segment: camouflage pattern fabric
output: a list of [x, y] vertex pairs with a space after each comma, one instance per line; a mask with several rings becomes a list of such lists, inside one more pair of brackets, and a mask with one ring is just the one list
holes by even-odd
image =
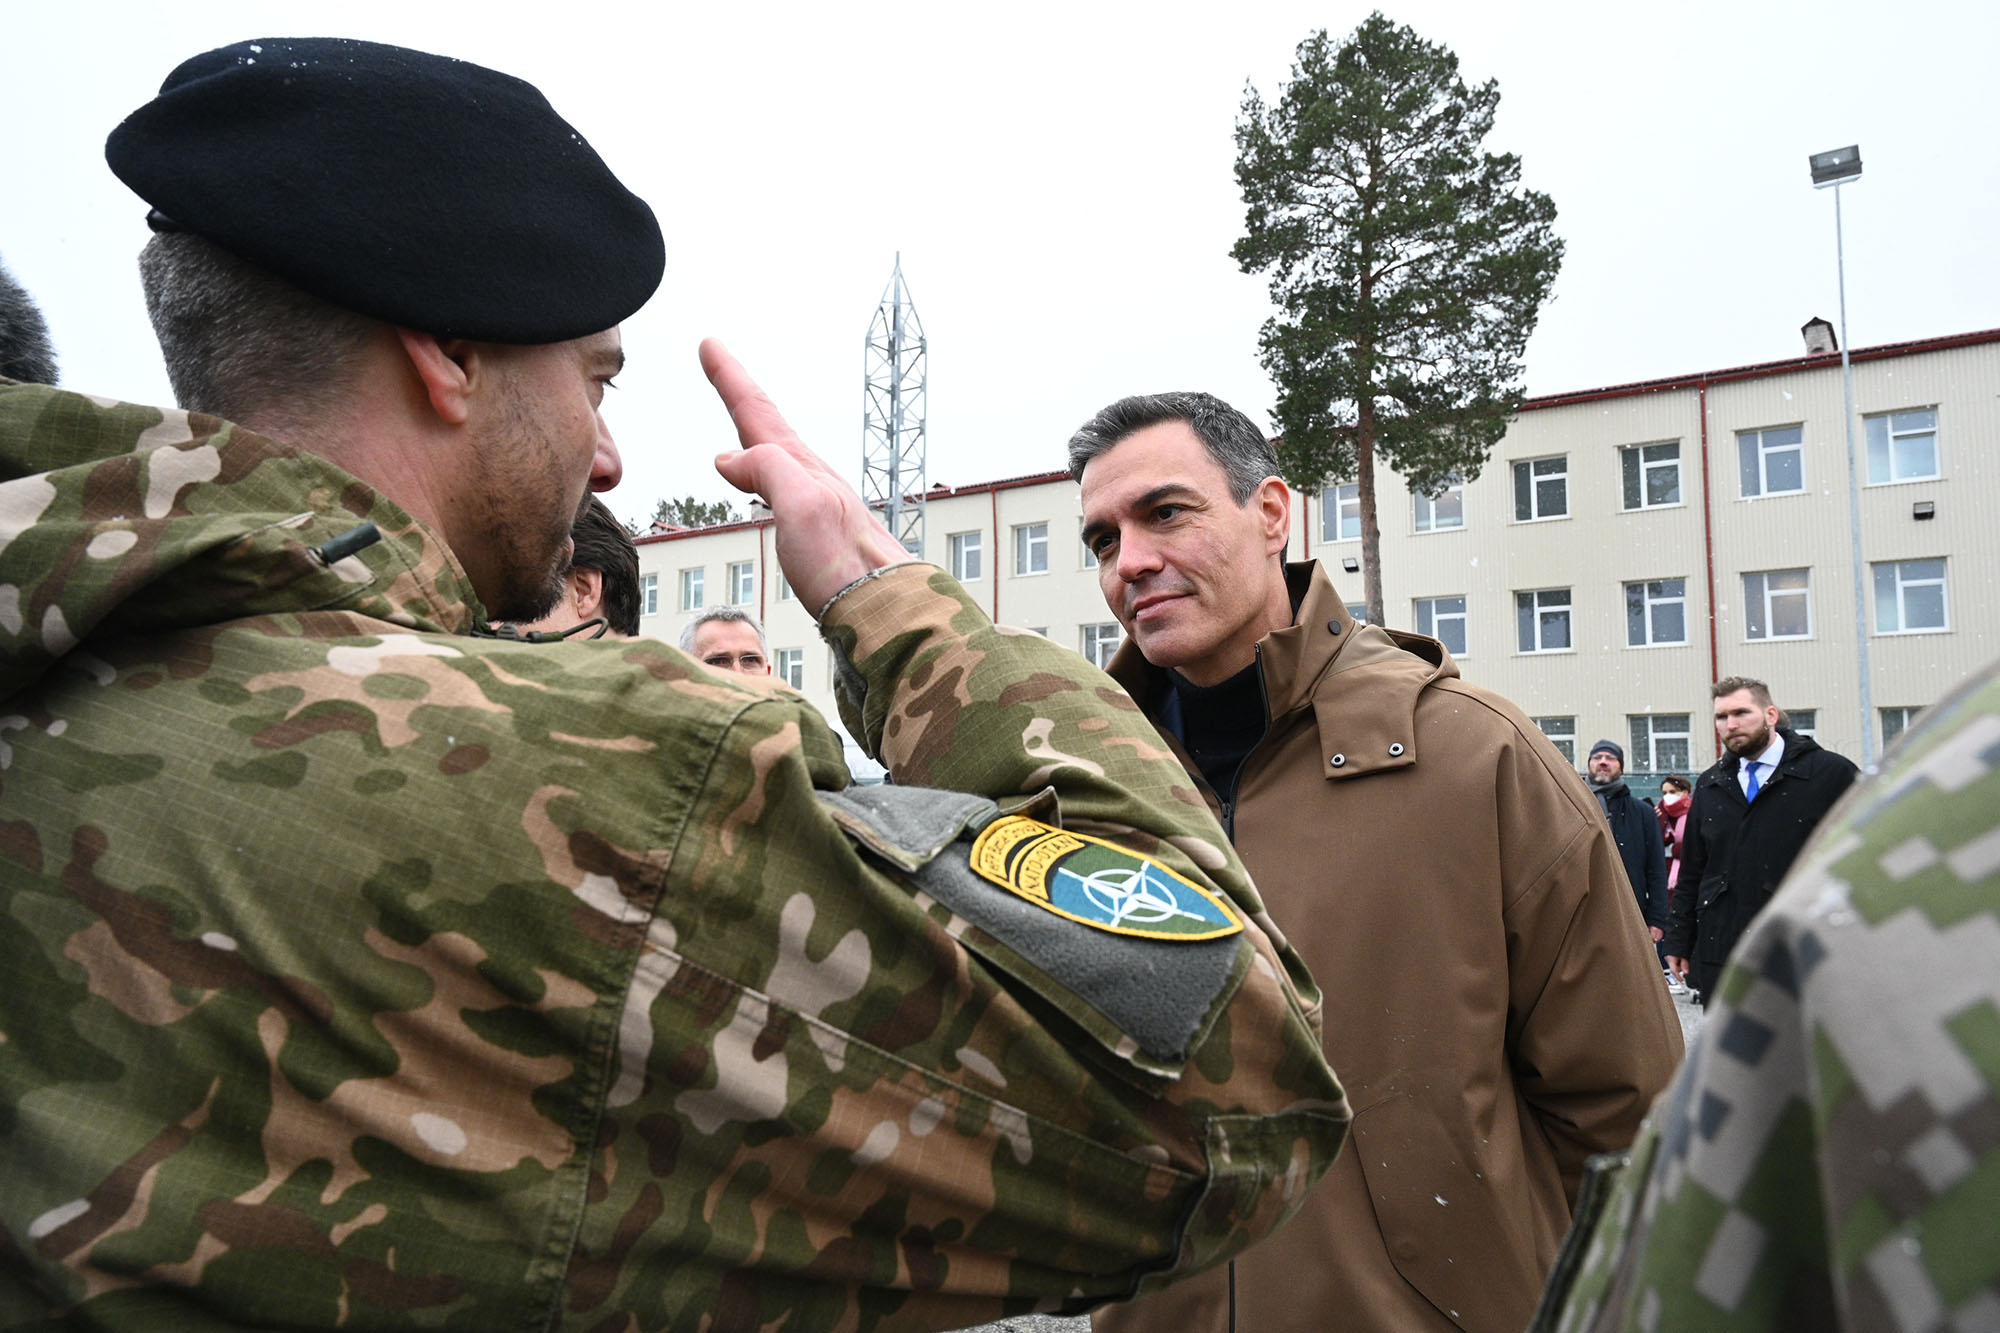
[[[0, 1062], [0, 1328], [302, 1328], [840, 1330], [955, 1328], [1030, 1310], [1077, 1311], [1224, 1260], [1286, 1217], [1338, 1148], [1348, 1113], [1314, 1034], [1318, 1000], [1295, 957], [1272, 942], [1241, 866], [1145, 720], [1105, 676], [1040, 637], [997, 631], [941, 570], [903, 565], [853, 586], [827, 612], [855, 733], [906, 783], [952, 788], [986, 800], [898, 795], [886, 806], [823, 799], [847, 779], [835, 738], [813, 710], [647, 640], [528, 645], [470, 636], [481, 614], [462, 572], [436, 538], [350, 475], [221, 422], [36, 388], [0, 387]], [[1244, 923], [1201, 988], [1173, 981], [1177, 1015], [1141, 1044], [1071, 985], [1101, 931], [1069, 922], [1063, 949], [992, 936], [924, 888], [1003, 810], [1124, 843], [1217, 893]], [[1116, 940], [1151, 948], [1118, 1003], [1145, 1003], [1147, 975], [1172, 978], [1178, 942]], [[327, 545], [367, 522], [381, 534], [350, 553]]]
[[1982, 1330], [2000, 1329], [2000, 874], [2000, 671], [1990, 669], [1928, 715], [1888, 757], [1880, 775], [1837, 807], [1729, 962], [1697, 1047], [1629, 1156], [1602, 1160], [1536, 1322], [1536, 1329], [1585, 1330]]

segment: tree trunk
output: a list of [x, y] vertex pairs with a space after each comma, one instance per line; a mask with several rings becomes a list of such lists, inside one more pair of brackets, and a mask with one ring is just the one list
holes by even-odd
[[1375, 415], [1372, 396], [1364, 396], [1357, 400], [1356, 440], [1357, 494], [1362, 547], [1363, 591], [1368, 623], [1382, 625], [1384, 616], [1379, 561], [1379, 526], [1376, 509], [1373, 458]]

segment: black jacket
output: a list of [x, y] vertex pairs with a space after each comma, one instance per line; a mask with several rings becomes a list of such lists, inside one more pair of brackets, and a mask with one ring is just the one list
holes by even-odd
[[1668, 895], [1664, 847], [1657, 818], [1651, 806], [1631, 793], [1622, 778], [1603, 788], [1593, 788], [1613, 833], [1629, 883], [1648, 926], [1662, 928], [1668, 924]]
[[1736, 941], [1774, 892], [1814, 829], [1857, 776], [1857, 768], [1848, 758], [1819, 747], [1812, 739], [1781, 729], [1786, 748], [1777, 769], [1762, 785], [1756, 802], [1747, 801], [1738, 779], [1740, 759], [1728, 754], [1697, 778], [1683, 840], [1681, 869], [1664, 944], [1665, 953], [1692, 960], [1691, 983], [1706, 999]]

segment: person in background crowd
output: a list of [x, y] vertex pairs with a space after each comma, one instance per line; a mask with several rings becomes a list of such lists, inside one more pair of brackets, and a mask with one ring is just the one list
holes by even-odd
[[603, 620], [606, 632], [619, 637], [633, 637], [639, 633], [640, 614], [639, 560], [631, 535], [601, 500], [592, 495], [571, 529], [572, 553], [556, 606], [544, 616], [517, 626], [524, 633], [539, 632], [565, 635], [595, 620]]
[[1682, 878], [1689, 880], [1687, 892], [1676, 893], [1664, 944], [1667, 964], [1706, 1004], [1730, 950], [1776, 888], [1813, 831], [1857, 776], [1853, 762], [1784, 727], [1765, 682], [1735, 675], [1712, 684], [1713, 715], [1725, 754], [1697, 778], [1682, 844]]
[[755, 677], [771, 675], [772, 667], [765, 632], [760, 622], [743, 607], [724, 605], [706, 609], [696, 614], [683, 628], [680, 638], [681, 649], [708, 667]]
[[2000, 1328], [2000, 957], [2000, 663], [1993, 664], [1926, 713], [1897, 744], [1878, 775], [1857, 787], [1829, 815], [1719, 974], [1701, 1039], [1630, 1152], [1601, 1158], [1536, 1319], [1532, 1333], [1906, 1333]]
[[1624, 751], [1614, 742], [1605, 738], [1594, 745], [1587, 759], [1587, 780], [1611, 828], [1632, 891], [1656, 947], [1656, 956], [1664, 965], [1664, 958], [1657, 951], [1669, 914], [1665, 858], [1654, 813], [1644, 801], [1630, 792], [1624, 777]]

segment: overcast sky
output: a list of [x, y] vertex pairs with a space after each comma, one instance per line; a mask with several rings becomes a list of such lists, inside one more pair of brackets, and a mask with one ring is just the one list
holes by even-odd
[[[153, 403], [170, 399], [136, 284], [145, 208], [104, 167], [103, 138], [184, 57], [240, 38], [335, 34], [409, 45], [474, 60], [533, 81], [661, 218], [669, 259], [660, 293], [624, 327], [630, 365], [606, 411], [626, 458], [626, 484], [607, 498], [621, 516], [647, 515], [661, 494], [728, 495], [707, 460], [733, 440], [695, 361], [700, 337], [724, 337], [811, 442], [854, 477], [861, 471], [863, 342], [898, 252], [929, 341], [929, 480], [956, 485], [1060, 467], [1068, 433], [1101, 405], [1128, 392], [1205, 387], [1265, 421], [1274, 395], [1255, 357], [1266, 287], [1227, 256], [1242, 224], [1231, 135], [1246, 82], [1273, 96], [1309, 30], [1351, 31], [1371, 5], [1243, 0], [1236, 4], [848, 4], [442, 6], [417, 3], [71, 3], [11, 7], [0, 52], [7, 166], [0, 190], [0, 257], [46, 309], [68, 387]], [[1497, 78], [1503, 98], [1489, 147], [1522, 155], [1525, 183], [1553, 195], [1568, 258], [1527, 355], [1527, 390], [1543, 394], [1799, 355], [1798, 327], [1815, 314], [1837, 319], [1833, 198], [1809, 187], [1808, 154], [1858, 141], [1867, 175], [1844, 192], [1850, 334], [1856, 346], [2000, 326], [2000, 174], [1969, 146], [1990, 134], [2000, 8], [1985, 0], [1719, 1], [1626, 7], [1550, 0], [1433, 0], [1384, 10], [1456, 51], [1468, 82]]]

